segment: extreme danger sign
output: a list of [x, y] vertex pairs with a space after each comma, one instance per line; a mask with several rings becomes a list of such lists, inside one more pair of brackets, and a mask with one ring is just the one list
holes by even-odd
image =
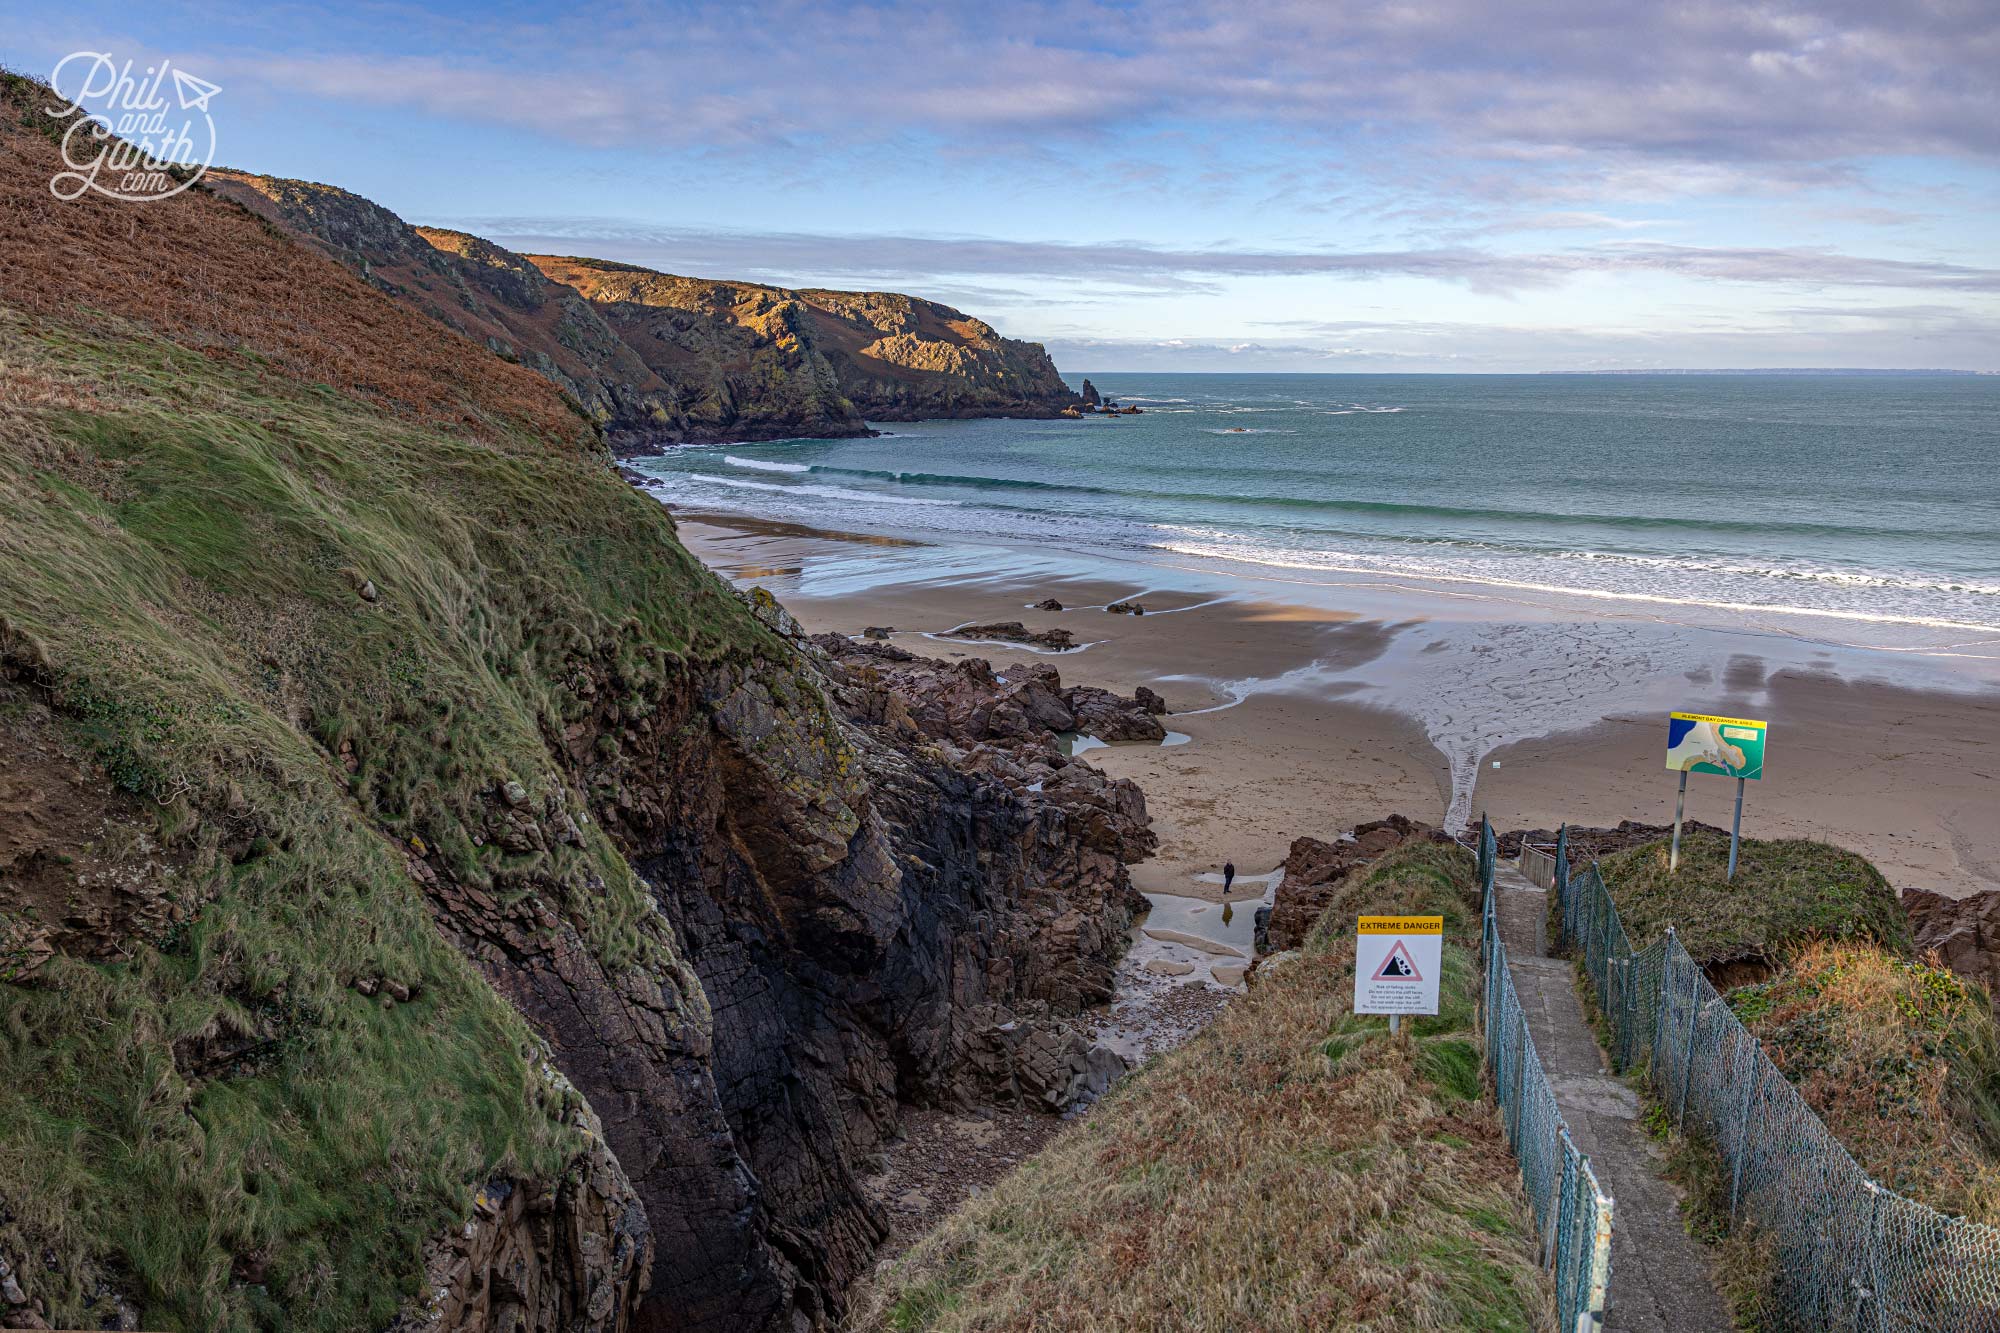
[[1354, 1009], [1357, 1014], [1434, 1014], [1438, 1012], [1442, 946], [1442, 916], [1363, 916], [1358, 919]]

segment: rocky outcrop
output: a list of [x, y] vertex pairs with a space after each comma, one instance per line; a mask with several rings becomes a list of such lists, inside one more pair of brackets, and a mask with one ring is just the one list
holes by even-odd
[[1927, 890], [1908, 888], [1901, 891], [1901, 902], [1908, 915], [1915, 952], [1921, 958], [1935, 952], [1941, 962], [1954, 973], [1985, 986], [1990, 994], [2000, 995], [2000, 891], [1987, 891], [1956, 899]]
[[584, 1145], [559, 1181], [497, 1177], [478, 1188], [466, 1226], [433, 1240], [425, 1255], [425, 1296], [390, 1326], [388, 1333], [627, 1333], [651, 1280], [653, 1239], [646, 1211], [605, 1139], [596, 1115], [551, 1066], [545, 1075], [561, 1089], [571, 1107], [571, 1123]]
[[[441, 922], [557, 1047], [564, 1069], [605, 1116], [605, 1132], [656, 1224], [662, 1260], [636, 1327], [762, 1327], [784, 1318], [830, 1319], [884, 1234], [884, 1220], [858, 1187], [862, 1166], [894, 1134], [901, 1105], [1013, 1100], [1058, 1108], [1101, 1087], [1102, 1066], [1067, 1015], [1106, 998], [1136, 898], [1123, 866], [1152, 848], [1140, 793], [1062, 756], [1047, 726], [1012, 722], [1006, 692], [989, 681], [945, 692], [885, 683], [858, 644], [859, 670], [819, 655], [768, 599], [758, 608], [799, 654], [793, 665], [726, 671], [641, 701], [606, 666], [584, 667], [603, 710], [565, 734], [574, 783], [653, 891], [673, 934], [655, 946], [685, 968], [607, 972], [582, 948], [453, 880], [438, 857], [424, 864]], [[535, 843], [565, 836], [569, 805], [552, 794], [525, 802], [495, 792], [485, 837]], [[935, 736], [912, 720], [921, 711], [937, 719]]]
[[[949, 307], [905, 295], [787, 288], [676, 275], [600, 260], [539, 255], [527, 257], [547, 276], [588, 296], [641, 357], [667, 380], [700, 379], [727, 367], [731, 392], [754, 395], [761, 415], [806, 422], [812, 415], [845, 413], [850, 421], [996, 416], [1049, 417], [1077, 401], [1040, 345], [1003, 338], [988, 325]], [[614, 426], [613, 442], [630, 449], [662, 441], [643, 424]], [[802, 426], [786, 433], [814, 434]]]
[[959, 744], [986, 743], [1004, 749], [1006, 762], [1015, 766], [1066, 766], [1069, 762], [1056, 738], [1057, 733], [1082, 732], [1107, 741], [1160, 741], [1166, 733], [1158, 718], [1166, 709], [1158, 695], [1142, 687], [1130, 698], [1092, 686], [1063, 687], [1058, 669], [1047, 662], [1010, 666], [1003, 677], [985, 658], [947, 661], [921, 657], [889, 645], [853, 641], [827, 634], [813, 641], [830, 658], [864, 670], [887, 686], [918, 728], [932, 738]]
[[385, 208], [337, 187], [218, 169], [204, 177], [207, 189], [252, 211], [348, 266], [381, 291], [552, 381], [625, 452], [641, 452], [681, 442], [867, 435], [866, 421], [979, 416], [1053, 416], [1076, 401], [1040, 345], [1003, 338], [988, 325], [949, 307], [899, 294], [782, 289], [758, 284], [683, 277], [598, 260], [520, 255], [463, 232], [410, 225]]
[[1095, 408], [1101, 405], [1101, 400], [1099, 392], [1090, 380], [1086, 378], [1082, 382], [1081, 391], [1079, 397], [1081, 406]]
[[[1572, 866], [1578, 866], [1629, 848], [1672, 837], [1672, 825], [1654, 825], [1626, 820], [1611, 828], [1568, 827], [1568, 853]], [[1557, 843], [1559, 830], [1537, 829], [1496, 832], [1496, 845], [1501, 858], [1512, 859], [1518, 857], [1523, 842], [1552, 847]], [[1689, 819], [1683, 825], [1683, 838], [1696, 831], [1728, 837], [1728, 830]]]
[[1056, 651], [1067, 651], [1075, 647], [1075, 636], [1071, 631], [1058, 627], [1032, 632], [1021, 621], [969, 625], [946, 632], [946, 636], [982, 642], [1009, 642]]
[[1368, 864], [1411, 836], [1428, 828], [1398, 814], [1356, 826], [1347, 836], [1331, 843], [1309, 837], [1296, 838], [1289, 851], [1268, 921], [1263, 927], [1266, 938], [1258, 946], [1259, 952], [1280, 952], [1301, 946], [1341, 882], [1354, 869]]

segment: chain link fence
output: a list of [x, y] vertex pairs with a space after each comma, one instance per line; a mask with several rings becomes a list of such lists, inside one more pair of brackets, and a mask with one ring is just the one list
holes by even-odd
[[1731, 1229], [1754, 1226], [1772, 1260], [1774, 1316], [1787, 1328], [1838, 1333], [2000, 1333], [2000, 1229], [1953, 1218], [1874, 1183], [1765, 1053], [1672, 932], [1635, 952], [1596, 864], [1571, 876], [1565, 832], [1557, 847], [1554, 879], [1561, 915], [1561, 943], [1588, 976], [1609, 1027], [1613, 1060], [1621, 1072], [1641, 1065], [1657, 1099], [1684, 1128], [1691, 1122], [1715, 1144], [1729, 1181]]
[[1477, 855], [1483, 898], [1484, 1034], [1487, 1057], [1508, 1138], [1521, 1169], [1524, 1189], [1534, 1209], [1543, 1262], [1551, 1266], [1555, 1277], [1558, 1324], [1563, 1333], [1581, 1333], [1601, 1327], [1609, 1280], [1613, 1201], [1603, 1193], [1588, 1158], [1574, 1144], [1536, 1051], [1507, 964], [1506, 949], [1501, 939], [1494, 886], [1497, 852], [1491, 827], [1482, 819]]

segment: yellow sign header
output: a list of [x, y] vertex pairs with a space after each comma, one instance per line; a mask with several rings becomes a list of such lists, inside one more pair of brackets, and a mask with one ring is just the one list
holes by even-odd
[[1735, 718], [1723, 716], [1700, 714], [1685, 712], [1674, 712], [1669, 715], [1674, 719], [1719, 725], [1729, 725], [1753, 728], [1760, 730], [1768, 730], [1767, 721]]
[[1358, 934], [1366, 935], [1442, 935], [1442, 916], [1417, 916], [1407, 917], [1385, 916], [1363, 916], [1358, 919]]

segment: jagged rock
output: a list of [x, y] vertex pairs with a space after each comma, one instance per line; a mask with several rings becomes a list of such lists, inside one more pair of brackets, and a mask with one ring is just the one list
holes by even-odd
[[1125, 699], [1097, 687], [1079, 686], [1064, 692], [1063, 701], [1075, 718], [1074, 729], [1108, 742], [1135, 741], [1159, 741], [1165, 739], [1166, 731], [1155, 712], [1138, 699]]
[[1992, 993], [2000, 996], [2000, 891], [1986, 891], [1955, 899], [1927, 890], [1906, 887], [1901, 893], [1901, 901], [1909, 918], [1914, 946], [1920, 958], [1934, 951], [1942, 963], [1954, 973], [1983, 985]]
[[[1571, 865], [1580, 865], [1625, 849], [1671, 837], [1672, 825], [1654, 825], [1627, 820], [1610, 829], [1570, 826], [1568, 843]], [[1518, 857], [1523, 842], [1554, 846], [1559, 838], [1557, 829], [1496, 831], [1497, 852], [1504, 860]], [[1728, 830], [1694, 820], [1687, 820], [1683, 826], [1683, 837], [1696, 830], [1728, 836]]]
[[1356, 826], [1347, 838], [1331, 843], [1308, 837], [1297, 838], [1291, 846], [1268, 920], [1259, 924], [1264, 936], [1258, 945], [1258, 952], [1297, 949], [1332, 897], [1333, 890], [1350, 871], [1368, 863], [1412, 835], [1428, 828], [1398, 814]]
[[1145, 609], [1142, 603], [1130, 601], [1119, 601], [1107, 605], [1105, 609], [1108, 613], [1119, 614], [1141, 615], [1145, 614]]
[[864, 639], [880, 641], [887, 640], [896, 632], [892, 627], [869, 626], [862, 631]]
[[545, 1072], [571, 1105], [571, 1122], [585, 1146], [555, 1182], [496, 1177], [474, 1191], [468, 1222], [427, 1245], [425, 1294], [388, 1327], [392, 1333], [628, 1333], [650, 1280], [655, 1242], [647, 1214], [617, 1158], [611, 1152], [596, 1114], [550, 1065]]
[[1064, 610], [1064, 606], [1057, 598], [1049, 597], [1035, 604], [1035, 609], [1047, 612], [1060, 612]]
[[965, 626], [948, 632], [947, 636], [982, 641], [1005, 641], [1063, 651], [1075, 647], [1075, 637], [1071, 631], [1058, 627], [1040, 631], [1031, 631], [1020, 621]]
[[1094, 408], [1100, 405], [1101, 401], [1099, 392], [1091, 381], [1086, 378], [1082, 383], [1080, 398], [1083, 405]]
[[1156, 715], [1167, 715], [1170, 710], [1162, 697], [1151, 689], [1143, 685], [1137, 687], [1134, 692], [1134, 700], [1149, 713]]

